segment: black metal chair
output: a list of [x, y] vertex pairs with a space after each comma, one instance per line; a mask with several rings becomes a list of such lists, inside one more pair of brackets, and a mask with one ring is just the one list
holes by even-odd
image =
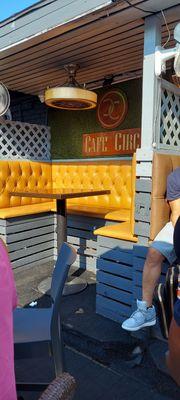
[[[73, 247], [66, 243], [63, 243], [60, 250], [53, 273], [52, 279], [51, 292], [53, 303], [52, 308], [17, 308], [14, 312], [14, 334], [15, 354], [15, 358], [24, 358], [35, 357], [44, 354], [44, 350], [51, 350], [54, 363], [55, 373], [56, 378], [64, 372], [64, 364], [63, 345], [61, 329], [61, 320], [60, 315], [62, 294], [65, 282], [67, 278], [69, 269], [76, 259], [76, 252]], [[42, 387], [45, 387], [49, 384], [43, 383], [44, 384], [38, 383], [33, 384], [28, 382], [27, 385], [35, 390], [42, 390]], [[22, 384], [19, 383], [18, 389], [22, 389], [26, 384], [22, 383]]]

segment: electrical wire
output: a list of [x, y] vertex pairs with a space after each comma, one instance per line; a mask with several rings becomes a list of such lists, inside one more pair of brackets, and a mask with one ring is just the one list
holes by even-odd
[[161, 13], [163, 17], [167, 30], [168, 34], [168, 37], [165, 43], [162, 47], [164, 48], [166, 46], [170, 39], [171, 35], [167, 22], [165, 15], [162, 9], [161, 12]]
[[157, 11], [153, 11], [142, 9], [141, 7], [134, 5], [129, 1], [128, 0], [124, 0], [126, 3], [132, 7], [144, 12], [148, 12], [148, 13], [153, 15], [157, 13]]

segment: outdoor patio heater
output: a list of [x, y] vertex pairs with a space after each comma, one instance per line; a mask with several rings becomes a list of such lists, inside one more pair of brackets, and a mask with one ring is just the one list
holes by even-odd
[[52, 88], [48, 88], [45, 92], [45, 101], [46, 105], [59, 109], [72, 110], [86, 110], [95, 108], [97, 103], [97, 95], [95, 92], [88, 90], [78, 83], [76, 79], [76, 73], [79, 68], [79, 65], [75, 64], [64, 65], [64, 69], [68, 72], [68, 80], [61, 86]]

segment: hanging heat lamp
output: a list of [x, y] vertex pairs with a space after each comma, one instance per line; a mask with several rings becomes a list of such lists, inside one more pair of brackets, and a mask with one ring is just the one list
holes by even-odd
[[46, 105], [59, 109], [72, 110], [85, 110], [95, 108], [97, 103], [97, 95], [94, 91], [87, 90], [80, 85], [75, 79], [77, 70], [79, 69], [79, 66], [75, 64], [69, 64], [64, 67], [68, 74], [68, 80], [61, 86], [47, 89], [45, 92], [45, 101]]

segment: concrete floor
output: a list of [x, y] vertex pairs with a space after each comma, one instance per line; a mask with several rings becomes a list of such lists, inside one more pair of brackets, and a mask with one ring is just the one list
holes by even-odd
[[[77, 388], [74, 400], [124, 400], [128, 399], [139, 400], [178, 400], [180, 397], [180, 391], [170, 377], [157, 370], [152, 358], [149, 349], [154, 344], [148, 341], [145, 343], [133, 338], [121, 329], [119, 324], [95, 314], [95, 277], [91, 272], [85, 275], [88, 282], [88, 287], [82, 292], [78, 294], [64, 297], [62, 303], [62, 315], [64, 339], [66, 346], [65, 354], [66, 362], [66, 370], [74, 376], [77, 382]], [[19, 297], [19, 303], [22, 307], [34, 300], [38, 300], [38, 307], [44, 307], [50, 305], [50, 300], [48, 296], [44, 296], [38, 292], [38, 284], [45, 278], [50, 275], [53, 267], [51, 263], [29, 268], [25, 267], [14, 271]], [[16, 360], [16, 375], [18, 380], [25, 381], [32, 380], [51, 381], [53, 378], [53, 373], [52, 360], [47, 357], [22, 360]], [[23, 394], [25, 400], [35, 400], [39, 398], [39, 393], [26, 393]], [[141, 351], [136, 357], [132, 355], [132, 351], [137, 345]], [[157, 353], [161, 347], [165, 344], [160, 343], [156, 348]]]

